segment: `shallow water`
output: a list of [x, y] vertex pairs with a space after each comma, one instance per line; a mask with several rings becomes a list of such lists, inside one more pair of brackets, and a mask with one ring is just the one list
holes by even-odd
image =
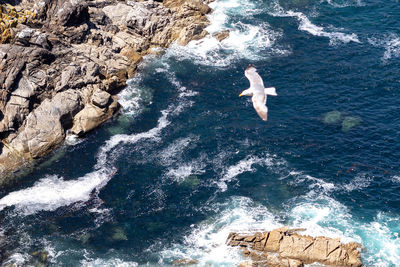
[[[400, 261], [400, 173], [399, 113], [400, 7], [397, 1], [333, 0], [249, 1], [225, 0], [212, 3], [211, 26], [207, 29], [212, 33], [227, 29], [231, 31], [230, 37], [219, 43], [212, 37], [190, 43], [187, 47], [172, 46], [163, 56], [146, 58], [138, 75], [119, 96], [124, 108], [122, 114], [93, 132], [80, 142], [72, 138], [61, 148], [37, 166], [34, 170], [0, 192], [0, 235], [7, 239], [8, 252], [3, 263], [35, 264], [34, 251], [45, 250], [49, 252], [49, 261], [51, 266], [166, 266], [176, 259], [189, 258], [199, 260], [199, 266], [231, 266], [241, 260], [238, 250], [225, 247], [225, 239], [230, 231], [270, 230], [283, 225], [308, 228], [307, 234], [341, 237], [342, 241], [358, 241], [365, 247], [361, 257], [366, 266], [397, 266]], [[250, 62], [256, 66], [266, 86], [276, 86], [278, 97], [268, 96], [269, 120], [265, 123], [256, 115], [249, 98], [239, 98], [238, 94], [249, 85], [242, 72]]]

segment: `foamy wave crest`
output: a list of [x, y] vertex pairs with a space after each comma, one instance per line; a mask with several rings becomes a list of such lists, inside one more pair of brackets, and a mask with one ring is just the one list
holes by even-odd
[[[190, 60], [195, 62], [196, 64], [209, 65], [220, 67], [224, 67], [229, 65], [233, 62], [245, 58], [253, 60], [260, 60], [272, 55], [285, 55], [290, 52], [286, 49], [275, 45], [277, 39], [281, 36], [280, 32], [272, 30], [268, 24], [264, 22], [251, 24], [242, 23], [243, 20], [231, 21], [230, 17], [234, 16], [236, 17], [251, 16], [259, 12], [254, 3], [247, 1], [230, 0], [228, 1], [216, 1], [210, 4], [214, 11], [209, 15], [210, 25], [205, 29], [211, 34], [200, 40], [192, 41], [186, 46], [173, 45], [167, 51], [167, 55], [182, 60]], [[230, 32], [228, 37], [220, 42], [211, 35], [225, 30], [229, 30]]]
[[394, 57], [396, 58], [400, 56], [400, 38], [399, 36], [394, 34], [390, 34], [382, 39], [372, 38], [368, 39], [369, 43], [376, 47], [382, 47], [386, 50], [385, 51], [382, 58], [384, 61], [392, 59]]
[[304, 183], [308, 184], [308, 188], [311, 190], [308, 192], [308, 196], [312, 196], [321, 194], [327, 194], [332, 191], [336, 189], [335, 185], [332, 183], [327, 182], [320, 178], [317, 178], [307, 174], [305, 174], [301, 171], [291, 170], [288, 175], [285, 176], [280, 179], [292, 179], [291, 183], [300, 184], [304, 184]]
[[81, 261], [81, 265], [85, 267], [134, 267], [138, 266], [138, 263], [130, 261], [125, 261], [118, 258], [113, 258], [115, 259], [107, 259], [109, 260], [101, 259], [91, 259], [83, 260]]
[[245, 157], [247, 158], [241, 160], [236, 164], [228, 167], [223, 175], [223, 176], [217, 183], [218, 187], [222, 190], [220, 191], [226, 191], [228, 186], [227, 185], [228, 182], [230, 182], [239, 175], [246, 172], [254, 172], [255, 170], [253, 167], [254, 164], [258, 164], [262, 163], [263, 159], [257, 157], [251, 156], [249, 157]]
[[158, 153], [157, 157], [160, 161], [160, 163], [164, 166], [169, 166], [181, 159], [183, 152], [192, 144], [199, 140], [199, 136], [189, 136], [185, 138], [180, 138], [176, 140], [169, 145], [159, 153]]
[[25, 189], [13, 192], [0, 199], [0, 209], [3, 209], [8, 206], [15, 206], [16, 210], [23, 213], [25, 215], [29, 215], [41, 210], [52, 211], [60, 207], [72, 204], [76, 202], [85, 201], [89, 200], [91, 192], [96, 189], [102, 188], [113, 176], [113, 170], [104, 168], [86, 175], [76, 180], [64, 180], [63, 178], [54, 175], [43, 178], [34, 184], [32, 187]]
[[200, 159], [194, 160], [188, 163], [184, 163], [175, 168], [171, 168], [167, 170], [166, 176], [173, 179], [173, 180], [177, 182], [181, 182], [190, 175], [198, 175], [204, 173], [205, 171], [204, 169], [206, 166], [202, 157], [198, 158]]
[[140, 83], [141, 79], [140, 73], [136, 75], [136, 76], [127, 82], [127, 86], [122, 92], [118, 94], [118, 100], [122, 107], [124, 113], [131, 115], [136, 115], [140, 114], [144, 106], [152, 103], [153, 93], [151, 89], [143, 87]]
[[313, 236], [319, 236], [321, 235], [333, 238], [340, 237], [342, 242], [348, 242], [352, 241], [361, 242], [361, 238], [354, 233], [353, 221], [351, 216], [348, 212], [348, 208], [332, 198], [325, 196], [313, 196], [313, 199], [306, 198], [305, 201], [293, 207], [288, 213], [290, 217], [290, 224], [294, 227], [298, 227], [307, 229], [301, 234], [307, 234]]
[[357, 174], [355, 178], [349, 183], [344, 185], [343, 187], [346, 191], [350, 192], [351, 191], [357, 190], [368, 187], [370, 184], [372, 180], [372, 178], [366, 174], [364, 173], [360, 173], [362, 174]]
[[392, 181], [392, 182], [396, 183], [400, 183], [400, 176], [398, 175], [394, 175], [394, 177], [393, 175], [391, 179]]
[[342, 43], [347, 43], [352, 42], [361, 43], [359, 40], [357, 35], [353, 33], [347, 34], [342, 32], [332, 31], [326, 31], [324, 27], [313, 24], [306, 15], [301, 12], [295, 12], [290, 10], [286, 11], [277, 3], [275, 3], [274, 8], [274, 12], [270, 13], [272, 16], [283, 17], [295, 17], [299, 22], [299, 30], [307, 32], [314, 36], [325, 37], [329, 38], [330, 42], [330, 45], [334, 45]]
[[374, 221], [361, 227], [364, 235], [363, 240], [366, 247], [372, 250], [368, 253], [366, 266], [397, 266], [400, 261], [400, 240], [399, 236], [400, 228], [400, 217], [392, 217], [380, 212], [376, 217]]
[[226, 150], [225, 153], [218, 156], [214, 162], [215, 168], [221, 169], [221, 177], [216, 183], [219, 188], [222, 192], [226, 191], [229, 183], [235, 180], [237, 176], [247, 172], [255, 172], [256, 170], [253, 165], [259, 165], [267, 168], [271, 171], [275, 173], [280, 173], [286, 166], [287, 162], [282, 159], [278, 158], [276, 155], [272, 155], [268, 153], [260, 157], [252, 155], [246, 157], [235, 164], [230, 166], [226, 166], [223, 164], [227, 159], [228, 156]]
[[226, 246], [225, 241], [230, 232], [236, 231], [239, 232], [245, 232], [261, 230], [270, 230], [282, 226], [276, 222], [275, 218], [265, 207], [254, 204], [251, 199], [244, 197], [232, 197], [227, 203], [221, 204], [214, 204], [212, 209], [219, 211], [217, 216], [208, 219], [199, 225], [194, 227], [192, 233], [184, 237], [184, 244], [176, 244], [169, 248], [164, 249], [161, 254], [160, 264], [167, 264], [176, 259], [187, 258], [195, 259], [199, 261], [198, 266], [237, 266], [241, 259], [239, 249]]
[[[187, 46], [179, 46], [175, 44], [167, 51], [167, 55], [174, 57], [180, 60], [185, 59], [194, 61], [196, 64], [209, 65], [220, 67], [225, 67], [237, 60], [245, 58], [253, 60], [260, 60], [272, 54], [280, 55], [284, 55], [288, 53], [286, 49], [272, 48], [272, 47], [279, 34], [271, 30], [265, 22], [256, 26], [239, 22], [232, 26], [229, 37], [220, 42], [215, 38], [211, 36], [208, 36], [201, 40], [191, 41]], [[264, 50], [268, 49], [270, 50], [262, 54], [260, 51]]]
[[240, 0], [216, 0], [208, 5], [214, 10], [208, 17], [210, 21], [210, 25], [205, 29], [211, 34], [215, 33], [227, 28], [227, 25], [230, 15], [241, 15], [246, 14], [247, 16], [257, 14], [261, 12], [261, 10], [257, 8], [256, 3], [252, 1]]
[[363, 254], [363, 259], [365, 266], [396, 266], [400, 260], [400, 239], [398, 234], [400, 230], [400, 217], [392, 217], [379, 212], [371, 222], [361, 222], [353, 218], [348, 208], [344, 205], [330, 197], [322, 195], [318, 196], [306, 197], [288, 211], [290, 225], [293, 227], [299, 227], [308, 229], [301, 234], [307, 234], [313, 236], [319, 236], [321, 235], [333, 238], [340, 237], [341, 241], [346, 243], [353, 241], [360, 243], [366, 248]]

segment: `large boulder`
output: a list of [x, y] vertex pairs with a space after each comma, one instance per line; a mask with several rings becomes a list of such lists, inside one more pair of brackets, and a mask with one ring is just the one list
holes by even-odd
[[362, 245], [352, 242], [347, 244], [341, 243], [339, 238], [335, 239], [321, 236], [315, 237], [301, 235], [296, 232], [304, 229], [291, 229], [284, 227], [269, 232], [259, 233], [252, 235], [243, 235], [236, 233], [230, 233], [228, 237], [228, 244], [231, 246], [237, 246], [241, 247], [245, 256], [250, 257], [252, 261], [246, 262], [239, 266], [250, 266], [249, 264], [258, 264], [270, 266], [302, 266], [306, 264], [318, 263], [330, 266], [338, 266], [359, 267], [363, 266], [361, 260], [359, 249]]
[[22, 126], [13, 138], [8, 138], [3, 140], [3, 150], [0, 156], [0, 167], [5, 171], [13, 168], [16, 164], [19, 165], [27, 161], [44, 156], [64, 141], [66, 129], [70, 128], [72, 125], [73, 118], [82, 107], [80, 94], [74, 90], [69, 90], [57, 94], [51, 99], [47, 99], [40, 104], [41, 105], [28, 115]]
[[73, 124], [71, 131], [74, 135], [82, 136], [113, 116], [117, 112], [120, 107], [115, 97], [112, 97], [108, 92], [98, 90], [93, 93], [91, 103], [89, 103], [74, 117]]

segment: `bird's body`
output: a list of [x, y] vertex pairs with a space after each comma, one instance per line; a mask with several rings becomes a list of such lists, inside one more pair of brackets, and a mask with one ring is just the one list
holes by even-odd
[[255, 67], [249, 64], [245, 71], [245, 75], [250, 82], [250, 88], [243, 91], [239, 96], [252, 96], [253, 107], [262, 120], [267, 121], [268, 117], [268, 109], [266, 105], [267, 95], [277, 95], [274, 87], [264, 88], [264, 84], [262, 79], [258, 73]]

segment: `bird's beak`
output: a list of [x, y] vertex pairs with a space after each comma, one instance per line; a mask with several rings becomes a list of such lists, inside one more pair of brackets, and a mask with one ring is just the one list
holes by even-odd
[[242, 95], [242, 94], [243, 93], [239, 94], [239, 97], [243, 96]]

